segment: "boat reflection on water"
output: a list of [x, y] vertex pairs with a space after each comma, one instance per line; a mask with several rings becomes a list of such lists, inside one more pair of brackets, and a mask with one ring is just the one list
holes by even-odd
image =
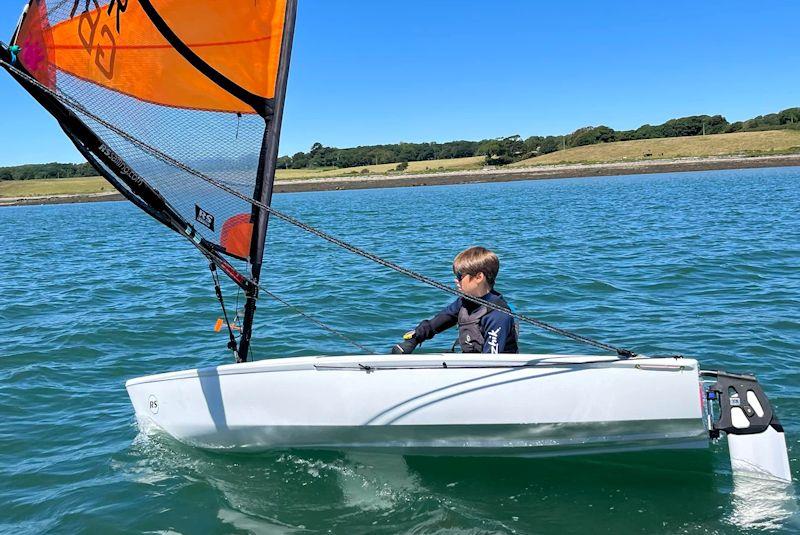
[[774, 531], [785, 530], [795, 533], [800, 533], [800, 509], [797, 504], [795, 490], [793, 484], [768, 477], [760, 477], [755, 474], [737, 474], [733, 480], [732, 509], [727, 521], [738, 528], [744, 530]]
[[[252, 532], [288, 533], [297, 531], [386, 532], [454, 530], [522, 533], [595, 529], [599, 521], [607, 532], [630, 530], [631, 526], [651, 526], [654, 531], [717, 530], [721, 524], [755, 531], [797, 529], [798, 513], [790, 487], [738, 479], [731, 490], [731, 473], [719, 460], [718, 444], [705, 451], [662, 451], [538, 459], [511, 459], [411, 457], [381, 454], [293, 451], [255, 455], [208, 453], [181, 444], [163, 435], [139, 436], [119, 468], [131, 479], [143, 485], [144, 492], [160, 496], [166, 479], [172, 491], [198, 503], [219, 503], [218, 510], [206, 512], [205, 524], [216, 521], [221, 529], [239, 529]], [[183, 522], [169, 519], [177, 528]]]

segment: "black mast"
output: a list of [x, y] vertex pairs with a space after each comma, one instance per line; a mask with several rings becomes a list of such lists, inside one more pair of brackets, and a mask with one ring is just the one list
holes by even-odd
[[[266, 117], [268, 124], [265, 133], [258, 168], [258, 176], [254, 193], [254, 199], [267, 206], [271, 205], [279, 142], [287, 83], [297, 8], [297, 0], [287, 0], [279, 65], [277, 75], [273, 113]], [[237, 362], [247, 362], [258, 293], [258, 283], [260, 278], [269, 218], [269, 212], [255, 205], [252, 211], [252, 219], [254, 224], [250, 255], [252, 285], [246, 292], [245, 312], [239, 346], [236, 356]]]

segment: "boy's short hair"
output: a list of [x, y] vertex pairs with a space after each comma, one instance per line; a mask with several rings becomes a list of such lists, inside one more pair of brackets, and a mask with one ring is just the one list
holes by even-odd
[[453, 262], [453, 269], [454, 273], [459, 272], [463, 274], [476, 275], [480, 272], [484, 274], [490, 286], [494, 287], [495, 282], [500, 266], [499, 259], [497, 255], [484, 247], [474, 246], [463, 251], [456, 256]]

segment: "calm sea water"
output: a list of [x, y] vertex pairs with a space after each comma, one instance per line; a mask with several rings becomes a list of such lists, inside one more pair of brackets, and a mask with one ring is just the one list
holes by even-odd
[[[126, 378], [229, 361], [224, 336], [211, 330], [219, 313], [206, 265], [194, 249], [126, 203], [92, 204], [0, 209], [0, 231], [4, 244], [0, 294], [0, 531], [11, 533], [553, 533], [573, 532], [674, 533], [800, 532], [800, 519], [792, 493], [750, 493], [733, 485], [724, 442], [697, 453], [656, 453], [566, 459], [489, 461], [285, 452], [253, 456], [209, 454], [161, 438], [139, 436], [124, 388]], [[680, 353], [700, 359], [706, 367], [756, 372], [786, 427], [795, 480], [800, 473], [800, 168], [773, 169], [278, 195], [276, 207], [369, 250], [446, 282], [450, 280], [450, 259], [462, 248], [481, 243], [497, 251], [503, 263], [497, 286], [521, 312], [644, 353]], [[445, 305], [449, 298], [276, 221], [270, 229], [266, 271], [269, 288], [377, 351], [386, 351], [404, 331]], [[257, 358], [353, 352], [348, 345], [267, 300], [260, 305], [254, 350]], [[522, 349], [527, 352], [583, 352], [592, 350], [523, 327]], [[425, 346], [428, 351], [448, 349], [453, 339], [443, 336]], [[227, 298], [235, 302], [235, 288], [226, 285]]]

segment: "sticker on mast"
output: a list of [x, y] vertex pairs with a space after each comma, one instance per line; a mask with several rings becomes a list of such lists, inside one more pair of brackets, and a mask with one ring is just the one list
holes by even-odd
[[195, 218], [197, 222], [208, 228], [213, 232], [215, 228], [215, 217], [210, 213], [204, 210], [197, 205], [195, 205]]

